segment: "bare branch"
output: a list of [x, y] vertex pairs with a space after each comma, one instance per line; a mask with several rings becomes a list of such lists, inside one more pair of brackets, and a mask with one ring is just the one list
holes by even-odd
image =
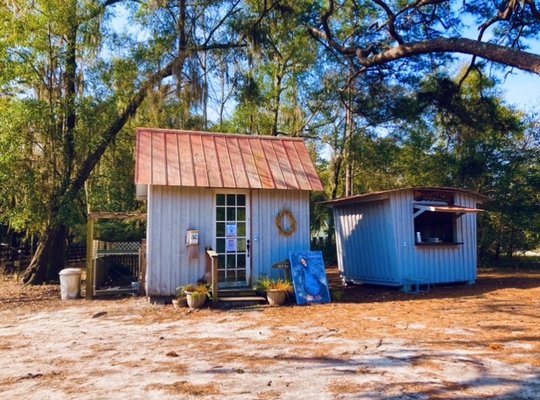
[[327, 41], [330, 46], [335, 48], [343, 54], [354, 54], [354, 49], [345, 47], [336, 42], [332, 35], [329, 24], [329, 21], [334, 12], [334, 1], [330, 0], [328, 10], [323, 14], [321, 19], [322, 23], [323, 31], [310, 27], [311, 32], [316, 36]]
[[339, 52], [345, 55], [355, 55], [358, 48], [342, 46], [333, 39], [329, 38], [326, 33], [318, 29], [308, 25], [308, 29], [312, 35], [328, 44], [332, 48], [336, 49]]
[[225, 22], [225, 21], [233, 15], [237, 13], [239, 10], [237, 7], [241, 0], [237, 0], [233, 5], [231, 8], [208, 34], [207, 38], [203, 44], [203, 46], [207, 46], [215, 33]]
[[371, 0], [383, 8], [386, 13], [388, 17], [388, 20], [386, 24], [389, 33], [391, 38], [401, 45], [405, 43], [403, 39], [397, 32], [395, 26], [396, 16], [390, 8], [384, 1], [380, 0]]

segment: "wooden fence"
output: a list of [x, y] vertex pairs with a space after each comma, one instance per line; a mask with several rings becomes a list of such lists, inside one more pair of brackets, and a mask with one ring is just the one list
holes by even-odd
[[[13, 247], [4, 246], [0, 247], [0, 269], [2, 269], [9, 273], [15, 272], [19, 272], [27, 268], [30, 263], [34, 249], [29, 245], [25, 245], [27, 246]], [[66, 250], [66, 264], [73, 264], [84, 263], [86, 256], [86, 245], [70, 245]]]

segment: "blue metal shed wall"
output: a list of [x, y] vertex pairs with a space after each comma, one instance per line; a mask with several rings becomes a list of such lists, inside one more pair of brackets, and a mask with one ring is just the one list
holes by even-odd
[[345, 279], [384, 284], [399, 284], [400, 277], [395, 256], [395, 243], [390, 212], [389, 200], [333, 207], [334, 212], [338, 261], [338, 266]]
[[[281, 190], [253, 190], [251, 198], [252, 216], [251, 234], [252, 238], [252, 253], [253, 283], [255, 283], [260, 275], [272, 276], [272, 272], [277, 273], [271, 270], [272, 264], [287, 259], [290, 251], [308, 251], [310, 247], [310, 228], [309, 191]], [[297, 222], [297, 232], [288, 237], [280, 235], [274, 219], [284, 207], [292, 211]]]
[[[413, 214], [413, 199], [412, 190], [392, 193], [390, 202], [396, 240], [394, 242], [400, 273], [399, 279], [403, 283], [405, 279], [414, 277], [427, 279], [432, 283], [440, 283], [472, 281], [476, 279], [477, 265], [476, 246], [477, 242], [476, 233], [476, 215], [472, 213], [465, 214], [456, 220], [456, 240], [464, 244], [451, 245], [415, 246], [415, 238]], [[460, 193], [456, 193], [455, 203], [461, 206], [475, 208], [477, 204], [475, 197]]]

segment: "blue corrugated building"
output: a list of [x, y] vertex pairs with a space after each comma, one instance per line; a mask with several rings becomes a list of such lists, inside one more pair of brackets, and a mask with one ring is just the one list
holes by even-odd
[[325, 203], [333, 208], [335, 222], [338, 266], [345, 281], [404, 287], [409, 290], [411, 285], [462, 282], [474, 283], [477, 275], [477, 244], [476, 213], [482, 211], [477, 207], [490, 198], [478, 193], [462, 189], [435, 187], [419, 187], [384, 191], [336, 199]]

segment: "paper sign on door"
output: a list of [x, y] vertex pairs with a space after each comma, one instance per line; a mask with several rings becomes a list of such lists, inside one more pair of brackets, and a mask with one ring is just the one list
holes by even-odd
[[235, 238], [227, 238], [226, 241], [226, 251], [229, 252], [235, 252], [237, 249], [237, 239]]
[[237, 235], [237, 228], [236, 224], [227, 224], [226, 227], [226, 236], [229, 237], [236, 237]]

